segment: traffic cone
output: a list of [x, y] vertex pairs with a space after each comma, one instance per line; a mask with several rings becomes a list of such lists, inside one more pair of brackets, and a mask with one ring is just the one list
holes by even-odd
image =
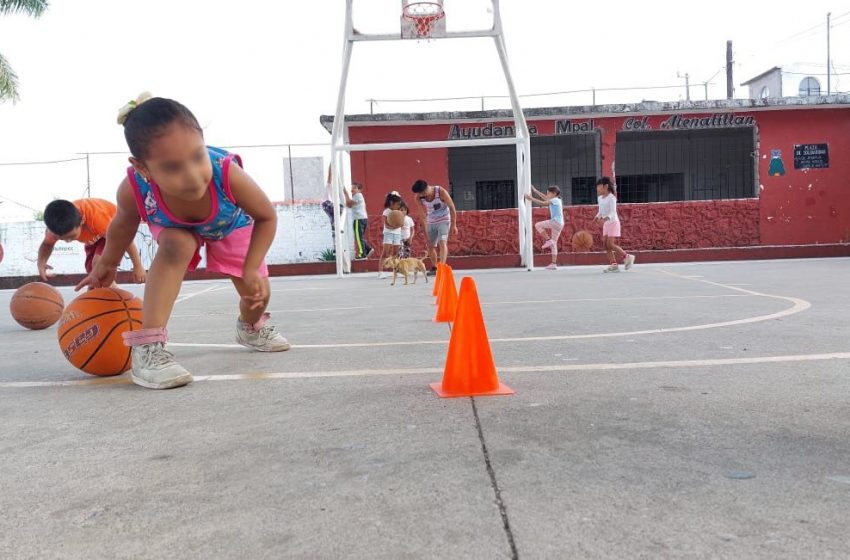
[[475, 284], [473, 278], [465, 277], [462, 281], [456, 315], [456, 320], [453, 325], [442, 382], [430, 384], [431, 388], [442, 398], [500, 395], [514, 394], [514, 390], [499, 382], [488, 339]]
[[436, 305], [438, 301], [439, 295], [439, 291], [441, 283], [442, 274], [443, 267], [446, 266], [442, 263], [437, 263], [437, 270], [433, 287], [432, 291], [432, 295], [435, 298], [433, 303]]
[[455, 321], [455, 315], [458, 302], [457, 290], [454, 279], [452, 269], [447, 265], [443, 265], [441, 278], [442, 278], [437, 304], [437, 310], [434, 321], [438, 323], [451, 322]]

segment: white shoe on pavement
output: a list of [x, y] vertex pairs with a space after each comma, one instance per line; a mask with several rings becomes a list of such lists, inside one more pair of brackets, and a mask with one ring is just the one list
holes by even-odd
[[167, 389], [179, 387], [192, 382], [193, 378], [191, 374], [174, 360], [174, 355], [165, 349], [165, 343], [161, 342], [133, 346], [131, 350], [132, 367], [131, 372], [131, 380], [137, 385], [151, 389]]
[[237, 319], [236, 342], [245, 347], [260, 352], [280, 352], [289, 350], [291, 345], [283, 335], [277, 332], [274, 326], [265, 324], [271, 315], [265, 313], [261, 319], [256, 325], [252, 326]]

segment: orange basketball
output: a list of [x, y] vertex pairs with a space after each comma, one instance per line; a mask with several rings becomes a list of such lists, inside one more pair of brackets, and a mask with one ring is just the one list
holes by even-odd
[[403, 212], [399, 210], [392, 210], [387, 216], [387, 223], [389, 227], [393, 229], [402, 227], [404, 223], [405, 216]]
[[593, 245], [593, 236], [588, 232], [583, 230], [575, 233], [572, 238], [572, 245], [574, 250], [578, 252], [587, 252]]
[[34, 330], [46, 329], [56, 323], [62, 315], [64, 304], [63, 298], [59, 291], [47, 284], [40, 282], [33, 282], [23, 286], [14, 293], [10, 303], [10, 311], [13, 318], [23, 327]]
[[58, 329], [59, 348], [72, 365], [89, 374], [101, 376], [118, 375], [128, 370], [131, 364], [130, 355], [130, 348], [124, 345], [122, 333], [140, 329], [142, 324], [142, 301], [126, 291], [114, 288], [98, 288], [90, 291], [78, 297], [68, 305], [63, 314]]

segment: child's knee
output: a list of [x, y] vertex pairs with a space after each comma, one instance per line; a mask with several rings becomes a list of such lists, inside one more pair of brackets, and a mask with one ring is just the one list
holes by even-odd
[[175, 263], [182, 263], [190, 261], [194, 255], [197, 249], [197, 241], [193, 234], [185, 230], [173, 229], [164, 231], [161, 233], [157, 241], [157, 246], [156, 258]]

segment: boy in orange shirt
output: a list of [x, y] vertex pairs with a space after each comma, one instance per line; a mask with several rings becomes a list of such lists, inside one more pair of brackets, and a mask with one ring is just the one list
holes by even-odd
[[[86, 257], [85, 270], [89, 274], [105, 248], [107, 228], [118, 210], [116, 205], [104, 199], [87, 198], [72, 202], [65, 200], [55, 200], [48, 204], [44, 212], [44, 219], [47, 230], [44, 240], [39, 248], [37, 264], [39, 274], [45, 282], [48, 277], [47, 271], [52, 268], [47, 262], [53, 251], [55, 243], [60, 240], [67, 242], [78, 241], [84, 244]], [[133, 264], [133, 280], [139, 284], [145, 281], [146, 273], [137, 248], [133, 242], [128, 249], [127, 253]]]

